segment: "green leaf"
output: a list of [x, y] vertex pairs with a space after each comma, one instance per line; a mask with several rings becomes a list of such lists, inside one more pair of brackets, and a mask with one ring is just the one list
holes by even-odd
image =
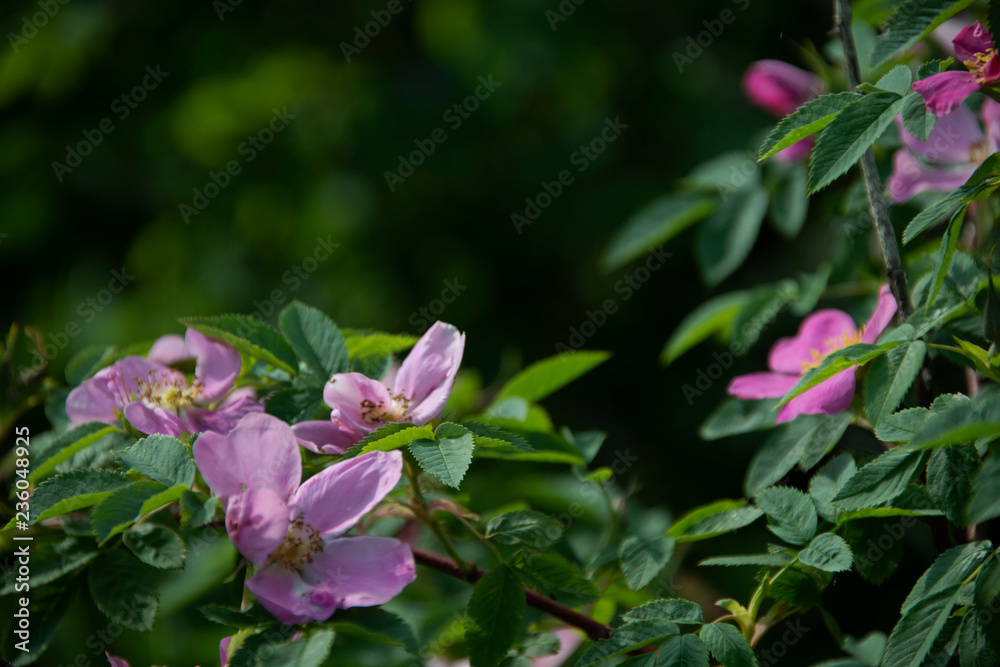
[[240, 628], [254, 628], [269, 623], [277, 623], [273, 616], [259, 605], [255, 605], [243, 610], [236, 609], [219, 605], [210, 604], [198, 608], [202, 615], [210, 621], [231, 627]]
[[974, 542], [956, 546], [942, 553], [920, 578], [914, 586], [901, 607], [901, 613], [905, 615], [923, 602], [942, 592], [960, 584], [982, 564], [990, 555], [990, 542]]
[[807, 170], [804, 164], [794, 163], [787, 167], [787, 177], [778, 183], [771, 198], [769, 219], [776, 230], [783, 236], [790, 239], [796, 237], [804, 224], [808, 210]]
[[973, 481], [971, 498], [968, 510], [968, 521], [973, 524], [985, 522], [1000, 515], [1000, 456], [994, 454], [983, 462], [979, 472]]
[[219, 503], [216, 497], [210, 497], [188, 490], [183, 490], [181, 497], [181, 525], [197, 527], [204, 525], [212, 521]]
[[138, 441], [128, 449], [119, 453], [119, 458], [127, 469], [134, 470], [156, 481], [169, 486], [180, 485], [191, 487], [194, 483], [196, 471], [195, 463], [188, 448], [181, 441], [166, 435], [151, 435]]
[[945, 21], [971, 5], [976, 0], [912, 0], [898, 5], [885, 23], [883, 32], [876, 41], [870, 66], [875, 67], [929, 35]]
[[865, 364], [888, 352], [893, 347], [899, 344], [903, 341], [895, 341], [882, 345], [863, 343], [856, 343], [830, 353], [822, 360], [818, 366], [809, 370], [800, 379], [778, 403], [779, 407], [784, 405], [794, 398], [823, 381], [847, 369]]
[[299, 358], [303, 360], [319, 380], [324, 383], [336, 374], [347, 372], [350, 366], [348, 350], [343, 337], [334, 323], [323, 313], [317, 309], [297, 301], [295, 301], [282, 310], [278, 319], [279, 328]]
[[927, 140], [936, 122], [936, 115], [927, 110], [923, 97], [919, 93], [911, 92], [905, 99], [901, 115], [905, 129], [922, 142]]
[[875, 85], [875, 88], [895, 93], [899, 95], [905, 96], [914, 92], [911, 90], [912, 78], [912, 74], [910, 68], [905, 65], [898, 65], [881, 77]]
[[664, 365], [668, 365], [694, 346], [712, 336], [728, 329], [741, 309], [746, 305], [750, 293], [746, 290], [719, 295], [703, 303], [685, 317], [672, 333], [661, 354], [660, 360]]
[[147, 522], [133, 526], [123, 534], [123, 542], [136, 557], [141, 561], [156, 568], [171, 569], [183, 567], [186, 556], [186, 546], [182, 538], [174, 531], [163, 525]]
[[583, 375], [610, 358], [610, 353], [601, 351], [571, 351], [536, 362], [513, 377], [501, 388], [493, 402], [495, 404], [507, 398], [514, 396], [520, 397], [531, 403], [537, 402]]
[[850, 521], [842, 526], [841, 533], [851, 546], [854, 553], [854, 566], [858, 573], [869, 583], [880, 584], [895, 572], [903, 557], [906, 528], [905, 523], [895, 518], [869, 518]]
[[[74, 537], [69, 537], [54, 544], [35, 542], [30, 552], [30, 589], [34, 591], [68, 574], [75, 572], [93, 560], [99, 554], [92, 540], [81, 540]], [[16, 561], [12, 561], [12, 566], [2, 579], [3, 585], [0, 589], [0, 596], [13, 595], [18, 587], [23, 588], [23, 582], [16, 581], [19, 575], [18, 567], [12, 567]]]
[[539, 550], [546, 550], [561, 538], [563, 531], [563, 525], [551, 516], [530, 510], [521, 510], [502, 514], [489, 521], [486, 527], [486, 537], [502, 544], [511, 545], [521, 544]]
[[816, 532], [818, 521], [816, 510], [809, 496], [798, 490], [790, 487], [770, 487], [760, 492], [756, 497], [757, 506], [768, 515], [768, 528], [780, 538], [791, 544], [804, 544], [813, 538]]
[[766, 213], [770, 196], [766, 188], [759, 185], [743, 188], [724, 197], [714, 212], [699, 226], [695, 249], [696, 258], [704, 281], [710, 286], [718, 285], [741, 265], [749, 254], [758, 236], [761, 224]]
[[809, 493], [820, 517], [831, 522], [837, 522], [837, 512], [831, 501], [846, 483], [857, 471], [856, 463], [850, 454], [844, 453], [832, 460], [817, 472], [810, 482], [809, 487]]
[[754, 667], [758, 664], [752, 648], [742, 632], [732, 625], [725, 623], [711, 623], [703, 627], [700, 633], [700, 638], [707, 646], [715, 658], [725, 667]]
[[819, 136], [812, 153], [809, 181], [809, 193], [814, 194], [845, 173], [860, 160], [862, 156], [883, 133], [902, 108], [904, 98], [893, 92], [873, 92], [863, 96], [836, 116]]
[[506, 654], [519, 636], [526, 605], [524, 592], [516, 572], [506, 565], [500, 565], [486, 572], [476, 585], [469, 602], [465, 620], [466, 642], [469, 650], [471, 667], [495, 667]]
[[474, 434], [476, 447], [484, 447], [506, 451], [518, 451], [530, 453], [534, 450], [527, 440], [516, 434], [494, 426], [473, 421], [463, 422], [462, 426]]
[[28, 478], [31, 483], [36, 484], [52, 474], [58, 465], [68, 460], [78, 453], [96, 442], [105, 436], [118, 431], [115, 427], [99, 422], [91, 422], [79, 426], [57, 437], [56, 442], [45, 450], [50, 455], [41, 460], [32, 461], [32, 470]]
[[283, 628], [267, 630], [246, 637], [228, 664], [232, 667], [286, 667], [290, 665], [297, 667], [320, 667], [329, 655], [334, 636], [334, 631], [324, 628], [316, 630], [304, 638], [289, 641], [290, 630]]
[[101, 554], [88, 569], [88, 582], [91, 596], [98, 609], [113, 621], [127, 628], [140, 631], [151, 631], [158, 608], [157, 591], [154, 578], [154, 570], [141, 563], [126, 552], [111, 550]]
[[923, 231], [943, 217], [950, 214], [962, 203], [988, 196], [997, 188], [996, 178], [1000, 173], [1000, 155], [995, 153], [989, 157], [981, 164], [961, 187], [946, 194], [912, 219], [904, 231], [903, 236], [903, 245], [907, 244]]
[[995, 551], [982, 566], [979, 573], [976, 578], [974, 593], [975, 604], [982, 608], [988, 608], [989, 606], [1000, 593], [1000, 557]]
[[612, 658], [629, 652], [646, 645], [678, 634], [679, 630], [675, 624], [661, 620], [642, 620], [624, 624], [615, 630], [610, 638], [595, 643], [582, 655], [575, 667], [587, 667], [598, 664]]
[[1000, 391], [983, 391], [971, 401], [956, 401], [946, 408], [935, 411], [928, 417], [919, 433], [913, 437], [909, 444], [912, 448], [923, 449], [971, 442], [981, 438], [990, 438], [1000, 434]]
[[600, 595], [600, 591], [594, 583], [579, 573], [575, 567], [559, 555], [551, 552], [545, 552], [534, 555], [518, 567], [530, 586], [545, 595], [565, 605], [573, 607], [596, 601]]
[[431, 426], [416, 426], [406, 423], [391, 423], [381, 427], [368, 435], [345, 452], [342, 458], [347, 459], [373, 451], [390, 451], [404, 447], [415, 441], [422, 439], [433, 439], [434, 432]]
[[658, 651], [656, 665], [658, 667], [708, 667], [709, 663], [708, 649], [698, 636], [692, 635], [684, 635], [682, 636], [672, 637], [665, 642]]
[[734, 435], [762, 430], [773, 429], [776, 425], [774, 410], [777, 404], [777, 400], [744, 400], [731, 397], [727, 397], [712, 412], [699, 429], [699, 437], [707, 441], [711, 441]]
[[995, 645], [995, 627], [993, 630], [993, 637], [989, 635], [987, 630], [984, 626], [979, 613], [968, 613], [962, 622], [959, 645], [960, 667], [995, 667], [1000, 661], [1000, 656]]
[[759, 150], [759, 159], [762, 160], [825, 128], [842, 110], [859, 100], [861, 96], [852, 92], [839, 92], [820, 96], [808, 102], [791, 114], [785, 117], [769, 135]]
[[637, 536], [632, 536], [625, 539], [622, 544], [620, 550], [621, 567], [629, 588], [634, 591], [640, 590], [650, 583], [668, 563], [673, 553], [674, 541], [671, 537], [646, 538]]
[[962, 588], [960, 585], [953, 585], [925, 598], [906, 611], [890, 635], [882, 665], [886, 667], [919, 667], [930, 652], [945, 626]]
[[130, 484], [131, 480], [126, 475], [108, 470], [96, 469], [82, 469], [56, 475], [42, 482], [33, 492], [30, 503], [31, 515], [31, 524], [56, 516], [76, 511], [100, 503], [115, 491]]
[[704, 615], [701, 606], [694, 602], [677, 598], [675, 599], [659, 599], [632, 609], [623, 616], [626, 621], [653, 620], [665, 620], [680, 624], [688, 624], [699, 625], [704, 623]]
[[850, 511], [873, 507], [889, 502], [901, 494], [918, 471], [923, 460], [923, 453], [903, 450], [897, 448], [883, 454], [857, 471], [844, 485], [832, 501], [839, 511]]
[[829, 572], [840, 572], [850, 570], [853, 560], [853, 555], [849, 546], [844, 539], [834, 533], [822, 533], [814, 538], [805, 549], [799, 553], [799, 561], [805, 565]]
[[110, 538], [128, 527], [142, 516], [141, 511], [145, 502], [166, 489], [163, 485], [156, 482], [146, 481], [138, 481], [115, 491], [99, 505], [94, 510], [91, 517], [91, 523], [95, 530], [98, 543], [102, 544]]
[[221, 340], [247, 355], [293, 374], [298, 374], [298, 365], [295, 350], [287, 343], [278, 331], [263, 321], [246, 315], [229, 314], [220, 316], [179, 318], [180, 323], [196, 330], [205, 335]]
[[937, 449], [930, 456], [927, 468], [927, 488], [936, 505], [943, 511], [950, 521], [959, 526], [968, 526], [967, 510], [973, 489], [972, 479], [980, 464], [980, 457], [974, 445], [969, 444]]
[[676, 543], [692, 542], [711, 538], [745, 527], [764, 515], [763, 511], [753, 506], [746, 506], [746, 500], [720, 500], [695, 509], [684, 516], [667, 531], [667, 536], [675, 538]]
[[757, 554], [713, 557], [703, 560], [698, 563], [699, 566], [717, 566], [732, 567], [736, 566], [775, 567], [780, 568], [790, 563], [792, 559], [786, 554], [782, 553], [768, 553], [766, 554]]
[[419, 337], [403, 334], [393, 334], [374, 331], [350, 329], [340, 329], [350, 358], [357, 359], [397, 354], [410, 348], [418, 341]]
[[804, 415], [782, 426], [768, 437], [747, 468], [744, 490], [749, 497], [755, 495], [763, 489], [778, 482], [794, 468], [796, 464], [803, 462], [811, 467], [837, 444], [849, 424], [849, 415]]
[[714, 198], [695, 195], [669, 194], [659, 198], [640, 210], [626, 222], [610, 241], [601, 258], [601, 266], [606, 272], [618, 268], [654, 248], [666, 243], [671, 239], [711, 212], [715, 206]]
[[446, 422], [440, 425], [435, 433], [436, 439], [421, 439], [410, 442], [409, 449], [423, 470], [434, 476], [446, 485], [457, 489], [471, 463], [474, 445], [474, 438], [471, 432], [459, 425]]
[[956, 252], [968, 206], [962, 206], [952, 215], [945, 233], [942, 238], [940, 247], [937, 254], [938, 264], [934, 280], [925, 310], [930, 310], [948, 274], [951, 264]]
[[884, 416], [882, 421], [876, 428], [876, 437], [880, 440], [886, 442], [909, 442], [922, 428], [924, 423], [931, 413], [928, 408], [911, 408]]
[[333, 627], [340, 633], [352, 635], [370, 641], [399, 646], [413, 654], [418, 653], [419, 647], [416, 638], [410, 625], [397, 615], [379, 608], [354, 607], [346, 610], [339, 610], [334, 619]]
[[921, 340], [899, 345], [874, 361], [869, 368], [865, 387], [864, 408], [872, 424], [876, 426], [899, 406], [913, 382], [921, 370], [926, 352], [926, 344]]

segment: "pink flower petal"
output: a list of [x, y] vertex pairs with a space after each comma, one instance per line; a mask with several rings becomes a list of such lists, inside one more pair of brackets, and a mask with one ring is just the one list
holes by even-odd
[[764, 109], [776, 117], [783, 117], [791, 113], [807, 101], [825, 91], [825, 87], [818, 76], [780, 60], [761, 60], [752, 64], [744, 74], [741, 83], [744, 94], [754, 105]]
[[331, 417], [344, 423], [346, 428], [362, 433], [368, 433], [382, 425], [382, 413], [393, 405], [389, 390], [381, 383], [356, 372], [334, 375], [326, 384], [324, 390], [324, 400], [331, 408]]
[[284, 540], [288, 532], [290, 521], [290, 509], [280, 497], [269, 489], [251, 489], [244, 492], [230, 496], [226, 510], [226, 529], [232, 543], [254, 566], [261, 567], [266, 563], [268, 557]]
[[831, 350], [842, 346], [841, 341], [843, 336], [855, 334], [856, 326], [852, 318], [845, 312], [834, 309], [826, 309], [814, 312], [803, 320], [795, 337], [780, 339], [771, 349], [768, 362], [771, 371], [799, 375], [805, 371], [805, 364], [813, 364], [816, 360], [815, 352], [821, 357]]
[[301, 480], [301, 456], [292, 429], [278, 418], [262, 413], [247, 414], [226, 436], [210, 431], [200, 435], [193, 446], [193, 453], [200, 472], [215, 494], [226, 504], [229, 497], [249, 489], [268, 489], [284, 500], [290, 500]]
[[990, 98], [986, 98], [982, 105], [980, 111], [986, 131], [988, 143], [988, 152], [992, 153], [1000, 149], [1000, 103]]
[[878, 303], [876, 308], [866, 324], [861, 342], [868, 343], [875, 343], [878, 338], [891, 322], [897, 310], [897, 304], [894, 297], [891, 292], [889, 285], [883, 285], [880, 291]]
[[309, 450], [321, 454], [334, 454], [343, 453], [353, 444], [363, 438], [363, 434], [348, 428], [340, 422], [335, 420], [312, 420], [296, 423], [291, 427], [299, 444]]
[[421, 426], [439, 415], [447, 401], [463, 356], [465, 336], [452, 325], [437, 321], [419, 340], [401, 365], [394, 382], [393, 391], [404, 396], [412, 402], [408, 410], [408, 420]]
[[111, 667], [130, 667], [129, 663], [123, 659], [119, 657], [113, 656], [110, 653], [106, 652], [106, 656], [108, 660]]
[[849, 408], [853, 399], [855, 388], [855, 368], [849, 368], [822, 382], [791, 400], [780, 409], [777, 418], [779, 424], [792, 419], [799, 415], [828, 414], [837, 414]]
[[221, 667], [226, 667], [228, 664], [228, 658], [227, 654], [229, 645], [235, 637], [234, 635], [222, 639], [219, 644], [220, 662]]
[[916, 82], [912, 84], [912, 88], [924, 98], [927, 109], [940, 118], [951, 112], [965, 99], [980, 88], [976, 75], [966, 71], [946, 71]]
[[287, 625], [299, 624], [314, 620], [320, 623], [330, 617], [337, 607], [337, 601], [321, 586], [306, 582], [298, 573], [288, 569], [279, 562], [259, 571], [246, 581], [246, 585], [268, 611], [281, 622]]
[[415, 580], [415, 564], [409, 547], [395, 539], [371, 536], [335, 539], [327, 544], [323, 552], [314, 556], [313, 561], [305, 566], [302, 576], [328, 592], [339, 608], [379, 605], [389, 601]]
[[304, 521], [325, 536], [335, 536], [347, 531], [384, 498], [395, 486], [402, 474], [402, 454], [398, 451], [385, 452], [371, 452], [330, 466], [306, 481], [295, 494], [293, 503], [295, 514], [304, 516]]
[[240, 355], [233, 347], [216, 339], [207, 337], [190, 327], [186, 333], [185, 342], [196, 362], [195, 375], [205, 387], [201, 398], [207, 403], [214, 402], [226, 394], [239, 374], [242, 363]]
[[136, 379], [148, 381], [150, 372], [167, 371], [162, 367], [138, 356], [128, 356], [101, 370], [70, 392], [66, 404], [67, 415], [74, 425], [92, 421], [116, 423], [115, 409], [121, 411], [127, 403], [131, 401], [138, 391]]
[[978, 21], [973, 24], [962, 29], [953, 40], [956, 55], [962, 62], [975, 59], [976, 54], [985, 53], [994, 48], [993, 37]]
[[902, 140], [907, 147], [916, 154], [933, 162], [952, 163], [967, 163], [970, 159], [970, 149], [983, 141], [984, 135], [974, 112], [966, 105], [960, 104], [951, 111], [938, 119], [926, 141], [920, 141], [906, 130], [899, 115], [896, 119]]
[[813, 137], [807, 137], [780, 151], [773, 156], [783, 162], [795, 162], [804, 160], [808, 158], [814, 145]]
[[950, 169], [931, 167], [920, 161], [908, 149], [900, 149], [893, 155], [893, 169], [887, 181], [887, 186], [891, 199], [897, 203], [905, 203], [921, 192], [931, 190], [950, 191], [964, 184], [973, 173], [976, 166], [965, 162]]
[[782, 397], [794, 386], [799, 379], [799, 375], [760, 372], [734, 377], [727, 388], [727, 393], [738, 398], [751, 400]]
[[166, 366], [171, 366], [181, 362], [192, 358], [193, 356], [186, 343], [184, 337], [177, 334], [167, 334], [156, 340], [151, 347], [147, 356], [148, 359], [156, 363]]
[[264, 406], [255, 399], [256, 392], [253, 388], [243, 387], [232, 392], [221, 402], [215, 410], [205, 408], [189, 407], [184, 409], [185, 420], [191, 433], [199, 433], [207, 431], [214, 431], [221, 434], [226, 434], [247, 414], [264, 411]]
[[134, 402], [124, 406], [123, 413], [126, 419], [136, 428], [140, 431], [147, 434], [160, 434], [176, 437], [188, 431], [188, 426], [184, 420], [177, 415], [158, 406], [151, 408], [140, 402]]

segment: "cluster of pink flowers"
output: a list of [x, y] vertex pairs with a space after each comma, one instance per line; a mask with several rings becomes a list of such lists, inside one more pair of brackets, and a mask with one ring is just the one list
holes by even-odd
[[[400, 451], [370, 453], [332, 464], [303, 482], [300, 446], [321, 454], [341, 453], [380, 426], [397, 421], [424, 425], [439, 416], [448, 399], [463, 355], [465, 338], [453, 325], [437, 322], [426, 332], [400, 366], [378, 382], [358, 373], [335, 374], [326, 384], [324, 397], [331, 410], [331, 420], [306, 422], [293, 426], [265, 413], [252, 388], [233, 388], [242, 366], [240, 354], [229, 345], [189, 329], [185, 336], [164, 336], [153, 345], [147, 357], [129, 356], [102, 370], [73, 390], [67, 400], [67, 414], [75, 424], [96, 421], [116, 423], [123, 417], [145, 434], [198, 434], [192, 449], [200, 474], [224, 507], [226, 529], [232, 543], [255, 569], [246, 584], [263, 606], [283, 624], [326, 621], [337, 609], [383, 604], [396, 596], [416, 578], [412, 552], [406, 544], [394, 538], [346, 534], [396, 487], [403, 469]], [[192, 379], [174, 366], [192, 359], [196, 363]], [[231, 637], [219, 644], [222, 665]], [[123, 659], [108, 655], [112, 666], [128, 666]]]

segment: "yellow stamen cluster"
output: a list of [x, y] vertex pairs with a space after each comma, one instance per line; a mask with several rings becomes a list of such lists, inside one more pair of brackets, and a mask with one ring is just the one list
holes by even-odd
[[365, 398], [361, 403], [361, 414], [365, 422], [372, 425], [387, 422], [398, 422], [404, 419], [412, 401], [401, 393], [391, 394], [391, 403], [387, 406], [382, 402], [377, 403]]
[[323, 551], [323, 542], [319, 532], [304, 522], [304, 518], [300, 515], [290, 523], [284, 542], [270, 555], [271, 561], [280, 562], [292, 569], [301, 569], [306, 563], [311, 563], [315, 554]]
[[864, 327], [859, 328], [861, 329], [848, 331], [838, 336], [827, 339], [823, 344], [823, 351], [814, 348], [810, 350], [810, 359], [801, 362], [802, 374], [813, 368], [818, 367], [825, 357], [834, 351], [842, 349], [850, 345], [861, 342], [864, 331]]
[[155, 371], [151, 370], [146, 380], [135, 378], [137, 386], [137, 393], [133, 398], [142, 402], [150, 407], [161, 407], [175, 410], [182, 407], [193, 405], [205, 388], [197, 378], [189, 385], [183, 377], [172, 376], [167, 379], [159, 379]]
[[976, 53], [973, 58], [963, 63], [969, 71], [977, 76], [977, 83], [984, 86], [987, 82], [984, 72], [986, 64], [996, 55], [996, 49], [988, 49], [986, 52]]

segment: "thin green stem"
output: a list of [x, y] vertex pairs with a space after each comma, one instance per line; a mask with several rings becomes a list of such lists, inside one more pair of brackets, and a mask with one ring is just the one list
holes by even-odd
[[417, 518], [427, 525], [448, 554], [461, 570], [468, 571], [468, 564], [458, 553], [450, 539], [444, 531], [439, 523], [427, 510], [427, 504], [420, 488], [419, 478], [414, 462], [407, 456], [404, 460], [404, 469], [410, 484], [410, 489], [417, 506], [412, 508]]

